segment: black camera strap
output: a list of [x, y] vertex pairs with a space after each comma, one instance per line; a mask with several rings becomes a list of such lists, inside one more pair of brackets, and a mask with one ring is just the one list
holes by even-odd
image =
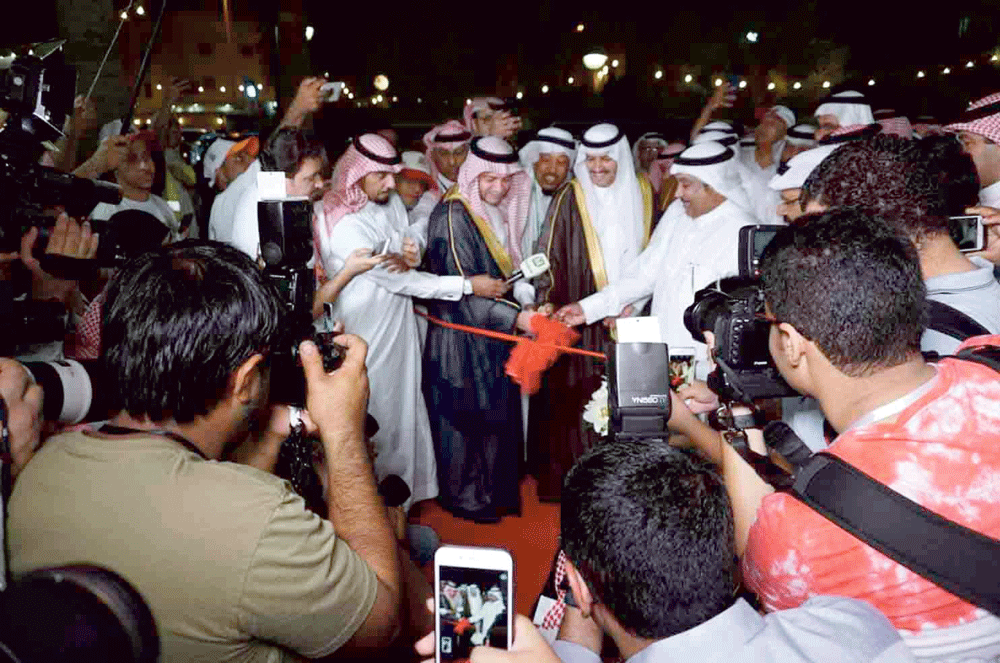
[[926, 303], [929, 316], [927, 328], [941, 333], [961, 341], [976, 336], [990, 334], [989, 330], [969, 316], [961, 311], [940, 301], [928, 299]]
[[801, 467], [789, 492], [829, 520], [887, 556], [949, 592], [996, 615], [1000, 615], [1000, 566], [995, 563], [1000, 557], [1000, 542], [934, 513], [833, 455], [820, 451]]
[[[942, 516], [909, 499], [846, 462], [828, 453], [819, 452], [802, 464], [788, 492], [837, 525], [892, 559], [953, 594], [1000, 617], [1000, 566], [995, 563], [1000, 557], [1000, 542]], [[951, 358], [978, 363], [1000, 372], [1000, 346], [983, 345], [964, 349]]]

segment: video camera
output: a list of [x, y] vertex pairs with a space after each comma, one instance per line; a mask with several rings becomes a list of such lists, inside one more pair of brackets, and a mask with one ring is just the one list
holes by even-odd
[[44, 214], [46, 208], [62, 205], [70, 216], [81, 217], [87, 215], [99, 201], [117, 205], [121, 200], [121, 192], [115, 185], [81, 178], [38, 165], [39, 158], [62, 136], [62, 126], [68, 114], [72, 112], [76, 78], [75, 68], [65, 64], [60, 41], [46, 57], [20, 56], [10, 62], [0, 62], [0, 108], [8, 114], [0, 132], [0, 230], [0, 252], [16, 251], [25, 232], [32, 226], [40, 227], [44, 237], [55, 222], [55, 217]]
[[695, 293], [695, 301], [684, 313], [685, 326], [695, 340], [705, 342], [704, 331], [713, 331], [715, 338], [713, 351], [716, 367], [707, 378], [708, 387], [726, 401], [751, 404], [755, 399], [776, 398], [797, 394], [778, 373], [769, 350], [770, 323], [760, 317], [764, 312], [764, 297], [759, 281], [759, 258], [780, 226], [743, 226], [740, 235], [740, 276], [723, 279]]

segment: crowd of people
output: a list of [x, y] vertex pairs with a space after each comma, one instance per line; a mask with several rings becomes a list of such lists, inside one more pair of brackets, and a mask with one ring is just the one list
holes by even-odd
[[[150, 131], [125, 133], [114, 123], [102, 129], [98, 150], [77, 166], [76, 145], [89, 129], [87, 105], [79, 102], [61, 146], [41, 161], [80, 177], [109, 179], [122, 190], [120, 204], [99, 203], [85, 218], [58, 217], [43, 248], [36, 228], [24, 233], [20, 251], [2, 255], [5, 278], [27, 298], [63, 303], [71, 322], [65, 342], [23, 347], [0, 361], [0, 384], [15, 482], [8, 506], [8, 566], [13, 575], [85, 559], [118, 572], [139, 590], [157, 618], [164, 661], [399, 656], [434, 655], [432, 590], [419, 567], [439, 541], [432, 531], [406, 523], [411, 505], [433, 499], [457, 517], [488, 524], [521, 514], [519, 483], [530, 472], [543, 500], [561, 502], [559, 636], [550, 644], [521, 616], [510, 653], [477, 646], [472, 661], [597, 661], [613, 647], [623, 660], [1000, 661], [1000, 616], [893, 558], [762, 478], [755, 464], [702, 416], [724, 405], [706, 382], [715, 365], [713, 328], [696, 337], [684, 317], [697, 292], [739, 273], [740, 229], [753, 225], [781, 226], [759, 260], [768, 349], [778, 373], [799, 395], [770, 404], [810, 450], [834, 456], [948, 521], [996, 540], [1000, 535], [999, 374], [955, 354], [1000, 344], [1000, 92], [978, 100], [949, 125], [915, 125], [894, 112], [875, 114], [863, 93], [848, 88], [829, 95], [804, 123], [785, 105], [759, 109], [752, 134], [722, 118], [734, 90], [719, 84], [685, 137], [648, 132], [632, 140], [613, 122], [596, 123], [578, 136], [559, 126], [544, 127], [519, 144], [523, 121], [498, 98], [480, 97], [409, 145], [389, 128], [354, 136], [345, 147], [325, 144], [306, 128], [323, 103], [321, 78], [306, 78], [270, 136], [217, 137], [193, 164], [171, 107], [188, 90], [181, 80], [171, 85]], [[505, 370], [512, 345], [495, 334], [532, 338], [549, 322], [576, 329], [583, 349], [611, 352], [619, 318], [652, 315], [671, 354], [693, 356], [693, 380], [671, 394], [670, 436], [661, 440], [617, 440], [599, 435], [581, 416], [607, 369], [596, 357], [562, 354], [545, 372], [538, 392], [524, 395]], [[289, 339], [287, 303], [265, 274], [257, 205], [274, 181], [284, 182], [278, 197], [312, 204], [312, 314], [317, 329], [336, 332], [344, 362], [328, 373], [313, 340], [297, 346], [307, 385], [305, 409], [291, 407], [271, 377], [272, 361]], [[20, 361], [65, 358], [99, 361], [100, 389], [110, 403], [107, 420], [66, 427], [42, 421], [43, 394]], [[313, 511], [274, 470], [285, 439], [302, 426], [316, 440], [311, 465], [323, 488], [320, 509]], [[129, 260], [79, 276], [48, 273], [43, 257], [92, 259], [110, 234]], [[980, 216], [986, 245], [960, 250], [950, 218]], [[378, 486], [392, 475], [406, 483], [410, 497], [387, 509]], [[523, 260], [543, 253], [549, 268], [535, 279], [516, 278]], [[762, 423], [753, 415], [736, 427], [753, 433]], [[485, 625], [472, 633], [470, 646], [487, 642]]]

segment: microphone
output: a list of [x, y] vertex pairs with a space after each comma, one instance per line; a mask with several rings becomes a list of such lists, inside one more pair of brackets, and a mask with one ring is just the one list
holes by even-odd
[[511, 284], [520, 279], [530, 280], [540, 275], [549, 269], [550, 265], [549, 261], [546, 255], [542, 253], [538, 253], [530, 256], [521, 262], [519, 269], [512, 274], [506, 281], [507, 284]]

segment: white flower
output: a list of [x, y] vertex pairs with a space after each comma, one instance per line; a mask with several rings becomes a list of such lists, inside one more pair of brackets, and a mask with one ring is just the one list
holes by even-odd
[[606, 377], [602, 379], [601, 386], [593, 393], [590, 400], [584, 409], [583, 416], [584, 421], [590, 424], [596, 433], [603, 436], [607, 434], [609, 429], [610, 409], [608, 403], [608, 385]]

